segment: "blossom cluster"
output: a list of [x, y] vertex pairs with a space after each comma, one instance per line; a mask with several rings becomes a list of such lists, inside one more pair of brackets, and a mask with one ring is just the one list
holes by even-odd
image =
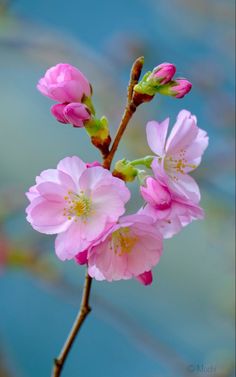
[[[145, 285], [152, 283], [152, 270], [159, 262], [163, 249], [163, 239], [172, 237], [192, 221], [204, 218], [204, 212], [200, 205], [200, 191], [196, 182], [189, 174], [199, 166], [204, 151], [208, 144], [207, 133], [198, 127], [196, 117], [186, 110], [181, 110], [168, 137], [169, 118], [161, 122], [153, 121], [148, 122], [146, 128], [147, 142], [153, 154], [134, 161], [121, 160], [116, 163], [113, 173], [98, 162], [87, 163], [77, 156], [67, 157], [61, 160], [56, 168], [43, 171], [36, 179], [36, 183], [26, 194], [30, 202], [26, 210], [27, 219], [35, 230], [47, 234], [57, 234], [55, 245], [56, 256], [63, 261], [73, 259], [77, 264], [87, 264], [89, 275], [97, 280], [105, 280], [110, 281], [135, 278]], [[52, 108], [52, 113], [61, 122], [78, 125], [81, 118], [77, 111], [81, 105], [86, 112], [86, 105], [82, 102], [88, 100], [90, 104], [91, 87], [87, 79], [74, 67], [62, 63], [49, 69], [39, 82], [38, 89], [45, 95], [60, 102]], [[168, 85], [175, 73], [175, 67], [166, 62], [149, 73], [148, 80], [159, 87]], [[140, 194], [143, 199], [143, 205], [135, 214], [127, 215], [125, 206], [131, 195], [126, 183], [136, 179], [140, 186]], [[183, 97], [183, 86], [179, 95]], [[146, 94], [150, 95], [150, 86]]]
[[39, 80], [37, 87], [42, 94], [60, 103], [51, 106], [51, 113], [60, 123], [71, 124], [75, 127], [83, 127], [85, 122], [89, 120], [91, 116], [91, 110], [86, 104], [86, 99], [91, 96], [92, 89], [86, 77], [76, 68], [68, 64], [57, 64], [57, 65], [48, 69], [44, 77]]
[[163, 63], [154, 68], [152, 72], [147, 72], [139, 83], [135, 87], [135, 91], [139, 93], [149, 94], [147, 95], [153, 96], [158, 93], [165, 95], [172, 96], [179, 99], [184, 97], [192, 89], [192, 85], [187, 79], [183, 78], [173, 78], [176, 72], [176, 68], [173, 64], [169, 63]]

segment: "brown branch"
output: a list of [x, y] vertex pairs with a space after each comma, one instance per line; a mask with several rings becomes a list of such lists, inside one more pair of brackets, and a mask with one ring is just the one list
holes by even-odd
[[75, 339], [84, 321], [89, 313], [90, 313], [91, 309], [89, 305], [89, 299], [91, 290], [92, 278], [88, 275], [87, 271], [86, 273], [85, 280], [80, 310], [78, 315], [71, 330], [65, 343], [59, 355], [54, 361], [54, 366], [52, 374], [52, 377], [59, 377], [63, 368], [64, 364], [72, 346]]
[[134, 63], [131, 70], [130, 81], [128, 86], [127, 97], [127, 101], [124, 113], [122, 118], [116, 135], [110, 151], [106, 158], [105, 158], [103, 166], [107, 169], [110, 169], [111, 164], [118, 147], [120, 141], [125, 131], [127, 126], [133, 115], [136, 110], [138, 103], [134, 102], [133, 97], [133, 90], [135, 85], [137, 84], [140, 77], [144, 61], [144, 57], [139, 57]]

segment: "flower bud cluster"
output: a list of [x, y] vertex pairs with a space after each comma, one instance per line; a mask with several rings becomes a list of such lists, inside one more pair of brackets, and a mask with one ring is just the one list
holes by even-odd
[[172, 96], [176, 98], [181, 98], [185, 96], [191, 89], [192, 85], [187, 79], [183, 78], [179, 78], [173, 79], [176, 72], [176, 68], [173, 64], [169, 63], [163, 63], [154, 68], [152, 72], [147, 72], [139, 83], [134, 88], [136, 92], [140, 94], [145, 95], [153, 96], [158, 93], [169, 96]]
[[101, 150], [104, 155], [106, 154], [111, 140], [109, 133], [109, 128], [107, 119], [103, 116], [100, 120], [95, 117], [95, 111], [91, 99], [92, 93], [92, 89], [91, 85], [85, 76], [77, 68], [67, 64], [57, 64], [57, 65], [47, 70], [43, 78], [40, 79], [37, 86], [38, 90], [44, 95], [60, 103], [56, 104], [51, 107], [51, 112], [58, 122], [66, 124], [71, 124], [75, 127], [85, 127], [92, 140], [92, 143]]
[[85, 122], [89, 120], [94, 109], [86, 105], [86, 100], [90, 98], [92, 93], [91, 86], [86, 77], [76, 68], [68, 64], [57, 64], [57, 65], [47, 70], [44, 77], [39, 80], [37, 87], [40, 92], [44, 95], [60, 103], [51, 107], [51, 113], [60, 123], [71, 124], [75, 127], [83, 127]]

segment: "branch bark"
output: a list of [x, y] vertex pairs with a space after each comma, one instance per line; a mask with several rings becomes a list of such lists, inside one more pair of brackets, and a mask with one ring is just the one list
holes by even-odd
[[61, 351], [58, 357], [54, 360], [54, 364], [52, 376], [55, 377], [59, 377], [63, 368], [64, 364], [73, 344], [74, 341], [80, 329], [88, 314], [90, 313], [91, 309], [89, 305], [89, 299], [91, 290], [92, 278], [88, 275], [87, 271], [86, 273], [85, 280], [80, 310], [77, 317], [76, 318], [73, 326]]
[[107, 169], [110, 169], [111, 164], [118, 147], [120, 141], [125, 131], [128, 124], [136, 110], [139, 104], [134, 101], [133, 96], [133, 90], [135, 85], [137, 84], [140, 77], [144, 61], [144, 57], [139, 57], [134, 63], [131, 70], [130, 81], [128, 86], [126, 107], [120, 123], [110, 151], [106, 158], [105, 158], [103, 166]]

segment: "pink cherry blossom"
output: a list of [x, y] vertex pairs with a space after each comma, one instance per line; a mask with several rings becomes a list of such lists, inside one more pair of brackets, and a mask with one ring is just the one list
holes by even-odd
[[44, 77], [39, 80], [37, 87], [40, 92], [44, 95], [54, 100], [62, 103], [77, 102], [81, 102], [83, 96], [91, 97], [91, 88], [89, 83], [86, 77], [76, 68], [69, 64], [63, 64], [61, 63], [48, 69], [46, 72]]
[[111, 172], [100, 166], [88, 167], [79, 157], [67, 157], [60, 161], [56, 169], [51, 169], [43, 171], [36, 179], [36, 185], [30, 188], [27, 194], [30, 203], [26, 210], [27, 214], [27, 219], [35, 230], [47, 234], [58, 234], [55, 245], [57, 255], [61, 260], [70, 259], [80, 252], [86, 250], [92, 242], [98, 238], [108, 227], [115, 223], [125, 210], [124, 205], [130, 198], [130, 193], [122, 180], [112, 176]]
[[159, 85], [163, 85], [168, 83], [173, 77], [176, 71], [176, 67], [173, 64], [169, 63], [163, 63], [154, 68], [152, 72], [148, 78], [148, 81], [152, 81], [157, 84]]
[[[110, 281], [124, 279], [129, 279], [135, 277], [147, 284], [151, 284], [150, 270], [159, 262], [162, 251], [162, 236], [153, 224], [153, 220], [149, 217], [136, 214], [137, 215], [127, 216], [119, 219], [119, 223], [113, 226], [104, 234], [102, 238], [93, 244], [88, 251], [88, 271], [90, 276], [98, 280], [106, 280]], [[142, 274], [148, 273], [147, 277]]]
[[196, 203], [198, 203], [200, 199], [200, 192], [197, 184], [193, 178], [188, 173], [195, 169], [200, 164], [202, 155], [208, 145], [208, 140], [207, 133], [198, 127], [196, 117], [186, 110], [182, 110], [178, 115], [177, 120], [168, 138], [167, 139], [167, 134], [169, 123], [169, 118], [160, 123], [153, 121], [148, 122], [146, 131], [147, 133], [147, 140], [150, 148], [158, 157], [159, 164], [163, 169], [159, 170], [160, 175], [166, 175], [168, 179], [168, 185], [179, 194], [187, 198]]
[[168, 180], [165, 174], [159, 172], [163, 168], [159, 165], [157, 157], [152, 164], [155, 178], [147, 177], [145, 186], [141, 186], [140, 190], [142, 196], [147, 203], [138, 213], [153, 217], [154, 222], [162, 234], [164, 238], [169, 238], [176, 234], [184, 227], [195, 220], [204, 218], [204, 213], [201, 207], [195, 203], [179, 195], [168, 186]]

